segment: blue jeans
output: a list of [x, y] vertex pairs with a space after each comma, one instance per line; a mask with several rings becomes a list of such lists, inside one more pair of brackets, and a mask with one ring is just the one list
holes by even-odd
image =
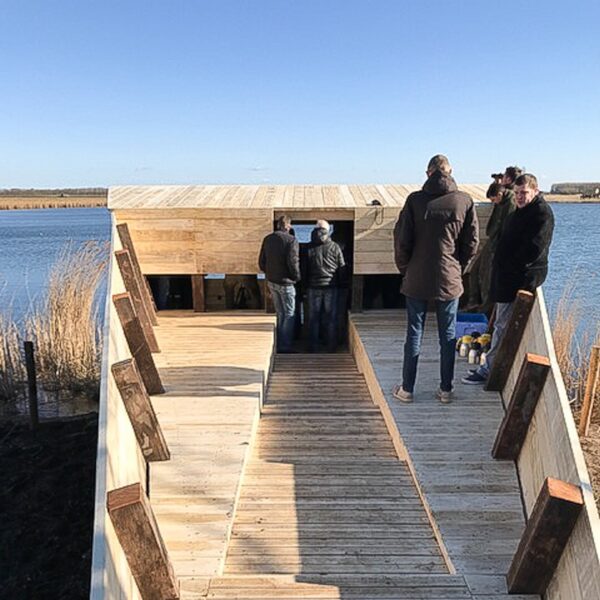
[[[458, 298], [447, 301], [435, 301], [440, 349], [440, 363], [441, 391], [451, 391], [454, 374], [455, 354], [456, 320], [458, 305]], [[412, 393], [415, 385], [419, 355], [427, 307], [427, 301], [406, 297], [406, 305], [408, 321], [407, 326], [406, 340], [404, 346], [403, 377], [402, 386], [405, 391]]]
[[274, 307], [277, 317], [277, 341], [278, 351], [283, 352], [287, 352], [291, 350], [294, 334], [295, 308], [295, 289], [294, 285], [284, 285], [271, 282], [267, 282], [272, 295]]
[[319, 334], [321, 323], [325, 323], [326, 338], [327, 348], [329, 352], [334, 352], [337, 345], [337, 288], [309, 288], [308, 293], [309, 315], [309, 351], [316, 352], [319, 347]]
[[498, 347], [505, 334], [513, 309], [513, 302], [508, 303], [496, 303], [496, 314], [494, 322], [494, 329], [489, 352], [486, 355], [485, 364], [480, 366], [478, 370], [478, 374], [487, 379], [489, 376]]

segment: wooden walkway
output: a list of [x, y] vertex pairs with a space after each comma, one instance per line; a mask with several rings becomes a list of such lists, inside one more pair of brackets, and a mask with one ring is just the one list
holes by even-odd
[[434, 315], [428, 315], [419, 366], [415, 400], [412, 404], [401, 404], [390, 395], [393, 385], [401, 381], [402, 359], [405, 325], [405, 311], [374, 311], [351, 316], [351, 322], [356, 334], [355, 352], [358, 362], [363, 365], [371, 390], [378, 389], [382, 404], [391, 417], [391, 426], [397, 428], [456, 571], [464, 576], [471, 589], [483, 594], [506, 593], [504, 578], [525, 526], [524, 513], [516, 470], [513, 462], [492, 460], [491, 450], [498, 427], [504, 415], [500, 394], [485, 392], [481, 386], [466, 386], [458, 383], [469, 367], [464, 359], [457, 359], [455, 388], [456, 398], [451, 405], [442, 405], [433, 396], [439, 385], [439, 349]]
[[200, 314], [187, 311], [159, 312], [159, 327], [154, 328], [162, 352], [154, 355], [166, 393], [151, 398], [171, 453], [170, 461], [150, 463], [149, 493], [154, 512], [177, 576], [182, 579], [220, 574], [230, 532], [235, 502], [248, 449], [258, 422], [264, 381], [269, 371], [274, 337], [272, 316], [263, 314]]
[[[501, 578], [466, 577], [452, 572], [443, 556], [408, 465], [398, 457], [380, 410], [373, 402], [364, 379], [350, 355], [277, 355], [258, 430], [245, 470], [222, 576], [187, 583], [185, 600], [259, 599], [448, 600], [524, 600], [530, 596], [508, 596]], [[484, 541], [480, 546], [482, 554], [486, 553]]]

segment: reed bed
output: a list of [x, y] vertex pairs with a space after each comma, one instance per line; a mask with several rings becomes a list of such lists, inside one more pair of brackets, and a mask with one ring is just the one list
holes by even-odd
[[[588, 375], [591, 346], [600, 344], [600, 323], [595, 332], [579, 335], [580, 327], [584, 314], [581, 304], [576, 298], [574, 283], [567, 283], [557, 306], [552, 332], [558, 364], [574, 411], [577, 415], [580, 409], [584, 394]], [[600, 390], [598, 390], [599, 397], [594, 398], [599, 419], [600, 417]]]
[[101, 338], [99, 327], [97, 293], [102, 281], [107, 259], [105, 246], [94, 243], [89, 243], [77, 249], [68, 244], [60, 253], [49, 274], [47, 293], [27, 318], [25, 328], [28, 338], [33, 341], [36, 350], [38, 378], [46, 390], [66, 390], [93, 395], [97, 394], [100, 372]]
[[19, 331], [15, 322], [11, 315], [5, 315], [0, 313], [0, 402], [6, 403], [17, 400], [22, 396], [24, 391], [25, 371], [23, 360], [20, 350], [21, 342]]

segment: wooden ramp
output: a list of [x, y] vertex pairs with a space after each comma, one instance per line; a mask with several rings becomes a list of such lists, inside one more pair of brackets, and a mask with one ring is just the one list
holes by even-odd
[[379, 408], [374, 405], [367, 386], [350, 354], [330, 355], [277, 355], [253, 449], [245, 470], [222, 576], [188, 586], [186, 599], [199, 598], [359, 599], [398, 600], [505, 599], [501, 586], [488, 585], [483, 596], [472, 592], [464, 577], [452, 573], [441, 550], [407, 464], [399, 459]]

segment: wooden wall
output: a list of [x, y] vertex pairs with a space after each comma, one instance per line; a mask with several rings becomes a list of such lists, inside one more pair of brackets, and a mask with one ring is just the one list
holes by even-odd
[[563, 554], [561, 561], [545, 596], [545, 600], [585, 600], [600, 597], [600, 521], [576, 428], [554, 350], [550, 326], [542, 292], [538, 290], [537, 297], [508, 380], [503, 392], [504, 401], [511, 397], [525, 353], [528, 352], [550, 357], [551, 371], [544, 388], [521, 453], [517, 462], [527, 513], [529, 515], [545, 478], [549, 476], [582, 486], [585, 506]]
[[[381, 207], [355, 208], [355, 235], [354, 258], [354, 274], [397, 274], [397, 269], [394, 262], [393, 245], [393, 231], [401, 210], [396, 207]], [[476, 204], [480, 233], [480, 248], [486, 239], [485, 231], [492, 207], [490, 203]]]
[[90, 598], [94, 600], [138, 600], [140, 595], [106, 509], [106, 497], [107, 491], [136, 482], [146, 485], [146, 463], [140, 450], [133, 429], [110, 370], [112, 363], [131, 357], [120, 322], [112, 302], [112, 295], [126, 291], [114, 257], [114, 250], [121, 249], [113, 218], [112, 230], [111, 257], [103, 334], [104, 338], [99, 409], [98, 449], [97, 455], [94, 527], [91, 589]]
[[273, 230], [273, 209], [239, 209], [235, 210], [217, 209], [146, 209], [142, 210], [119, 210], [113, 211], [118, 223], [127, 222], [135, 245], [142, 270], [146, 275], [175, 274], [199, 274], [214, 273], [249, 274], [258, 272], [257, 260], [262, 239]]
[[[169, 209], [113, 210], [117, 223], [127, 221], [143, 272], [147, 275], [224, 273], [235, 274], [258, 273], [257, 261], [262, 239], [273, 230], [273, 219], [282, 214], [282, 210], [262, 209]], [[297, 220], [313, 220], [320, 218], [355, 221], [354, 274], [397, 274], [393, 256], [393, 230], [400, 212], [400, 207], [381, 206], [349, 209], [300, 209], [285, 211]], [[478, 204], [477, 209], [480, 220], [480, 231], [483, 241], [491, 204]]]

